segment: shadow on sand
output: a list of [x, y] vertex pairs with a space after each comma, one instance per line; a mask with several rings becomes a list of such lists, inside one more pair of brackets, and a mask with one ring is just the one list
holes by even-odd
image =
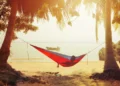
[[62, 76], [62, 75], [58, 73], [60, 72], [37, 72], [37, 75], [31, 76], [33, 77], [40, 80], [42, 83], [38, 83], [28, 82], [21, 83], [19, 82], [17, 86], [120, 86], [120, 81], [111, 80], [107, 81], [98, 80], [90, 79], [89, 76], [91, 75], [88, 75], [83, 72], [77, 73], [78, 74], [66, 75]]

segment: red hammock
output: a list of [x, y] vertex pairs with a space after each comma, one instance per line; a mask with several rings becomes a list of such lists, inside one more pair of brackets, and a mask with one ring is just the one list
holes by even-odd
[[[33, 47], [44, 54], [50, 58], [54, 61], [61, 65], [61, 66], [65, 67], [69, 67], [74, 65], [80, 61], [86, 54], [85, 54], [78, 56], [75, 57], [74, 56], [70, 56], [59, 53], [47, 50], [33, 45], [30, 45]], [[71, 58], [73, 57], [74, 57], [75, 58]]]

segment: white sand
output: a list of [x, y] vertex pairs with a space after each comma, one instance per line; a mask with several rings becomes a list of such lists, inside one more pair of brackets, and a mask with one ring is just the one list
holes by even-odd
[[25, 62], [19, 61], [19, 62], [17, 61], [15, 62], [9, 62], [11, 66], [17, 70], [22, 71], [35, 72], [39, 71], [44, 72], [60, 72], [60, 74], [66, 75], [71, 74], [76, 72], [80, 72], [78, 71], [83, 72], [89, 73], [98, 72], [102, 72], [103, 70], [104, 62], [102, 61], [97, 61], [91, 62], [91, 61], [87, 63], [88, 62], [80, 62], [77, 64], [71, 67], [65, 67], [59, 66], [59, 68], [57, 68], [57, 63], [53, 62], [46, 62], [48, 63], [42, 62]]

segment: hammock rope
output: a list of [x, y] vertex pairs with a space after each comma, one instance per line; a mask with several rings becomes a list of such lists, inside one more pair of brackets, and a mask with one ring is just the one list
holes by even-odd
[[[22, 39], [18, 38], [28, 44], [34, 48], [48, 57], [54, 61], [58, 64], [57, 67], [59, 67], [59, 64], [64, 67], [70, 67], [76, 64], [81, 60], [84, 58], [82, 57], [84, 57], [89, 54], [89, 53], [93, 51], [103, 44], [103, 43], [98, 46], [94, 48], [88, 52], [79, 56], [75, 56], [73, 55], [71, 56], [56, 52], [50, 51], [46, 49], [44, 49], [40, 47], [33, 45], [27, 42]], [[88, 58], [87, 59], [88, 61]]]
[[28, 46], [28, 42], [27, 45], [27, 51], [28, 61], [29, 59], [29, 55]]
[[100, 44], [96, 47], [87, 52], [86, 54], [88, 54], [95, 50], [103, 44], [105, 43], [102, 43]]

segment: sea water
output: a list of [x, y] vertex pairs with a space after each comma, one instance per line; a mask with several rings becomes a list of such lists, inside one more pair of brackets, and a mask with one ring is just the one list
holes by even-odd
[[78, 56], [83, 54], [88, 53], [82, 60], [83, 61], [98, 61], [99, 59], [99, 51], [103, 46], [104, 48], [104, 43], [100, 43], [88, 42], [30, 42], [30, 43], [29, 45], [28, 43], [22, 42], [13, 42], [10, 49], [11, 49], [10, 58], [9, 56], [9, 61], [30, 61], [45, 62], [53, 62], [52, 60], [45, 55], [34, 48], [30, 45], [31, 44], [32, 44], [39, 47], [49, 50], [51, 50], [51, 51], [60, 53], [65, 54], [70, 56], [75, 55], [73, 56]]

